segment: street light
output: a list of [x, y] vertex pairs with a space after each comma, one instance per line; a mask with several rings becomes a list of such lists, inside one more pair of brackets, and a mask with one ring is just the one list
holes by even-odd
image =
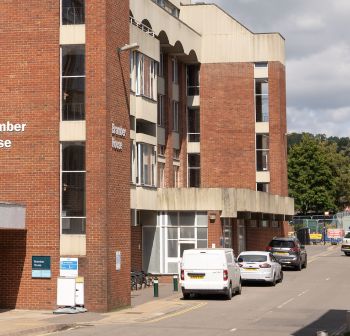
[[[326, 218], [324, 218], [323, 229], [323, 234], [324, 246], [326, 243]], [[329, 216], [329, 212], [327, 211], [325, 211], [324, 214], [324, 216]]]
[[130, 44], [126, 44], [122, 47], [117, 48], [118, 54], [119, 54], [124, 51], [131, 50], [135, 50], [139, 48], [139, 44], [135, 42], [135, 43]]

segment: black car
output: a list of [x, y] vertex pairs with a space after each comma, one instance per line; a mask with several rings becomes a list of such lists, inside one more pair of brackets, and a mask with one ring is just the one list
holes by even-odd
[[266, 248], [266, 252], [267, 251], [271, 252], [282, 266], [291, 266], [300, 271], [303, 268], [307, 268], [307, 253], [305, 249], [305, 246], [301, 245], [298, 239], [293, 237], [292, 238], [274, 237], [270, 242]]

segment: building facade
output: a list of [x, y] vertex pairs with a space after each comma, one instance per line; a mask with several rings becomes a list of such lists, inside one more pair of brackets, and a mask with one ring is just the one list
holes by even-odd
[[[145, 0], [69, 0], [29, 1], [24, 14], [13, 2], [0, 3], [2, 29], [0, 64], [1, 82], [4, 94], [0, 97], [0, 201], [20, 204], [25, 207], [25, 226], [0, 226], [1, 263], [0, 308], [56, 308], [59, 289], [58, 280], [66, 280], [62, 265], [71, 259], [77, 262], [77, 277], [84, 287], [84, 304], [89, 310], [104, 311], [130, 304], [130, 269], [143, 270], [163, 275], [176, 274], [183, 249], [195, 247], [232, 246], [236, 253], [245, 249], [262, 249], [272, 236], [288, 234], [286, 222], [293, 213], [293, 200], [287, 197], [284, 39], [278, 34], [254, 34], [215, 5], [193, 4], [189, 1]], [[40, 271], [40, 262], [47, 268]]]

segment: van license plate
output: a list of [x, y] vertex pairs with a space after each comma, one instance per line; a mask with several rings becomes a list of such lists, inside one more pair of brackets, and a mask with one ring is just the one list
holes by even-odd
[[256, 268], [244, 268], [245, 271], [255, 271], [258, 269]]
[[286, 255], [290, 253], [286, 252], [276, 252], [273, 254], [282, 255]]
[[204, 275], [190, 275], [190, 278], [193, 279], [203, 279], [204, 277]]

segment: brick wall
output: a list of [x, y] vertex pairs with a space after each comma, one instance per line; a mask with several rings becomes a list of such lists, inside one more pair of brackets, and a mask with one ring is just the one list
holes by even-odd
[[134, 226], [132, 227], [131, 228], [131, 270], [138, 271], [142, 270], [142, 227], [140, 226]]
[[288, 196], [287, 165], [287, 151], [286, 134], [287, 130], [286, 121], [286, 95], [285, 72], [285, 66], [279, 62], [269, 62], [269, 111], [270, 133], [270, 142], [269, 167], [271, 175], [270, 188], [270, 193], [284, 196]]
[[201, 64], [201, 118], [200, 122], [201, 134], [201, 187], [229, 187], [255, 189], [256, 174], [255, 163], [255, 128], [253, 63], [227, 63], [225, 64]]
[[[214, 243], [216, 248], [220, 248], [221, 246], [221, 242], [220, 238], [223, 236], [222, 227], [220, 216], [220, 211], [208, 211], [208, 247], [211, 248]], [[215, 222], [214, 222], [210, 220], [210, 215], [216, 215]]]
[[[11, 139], [12, 147], [8, 149], [0, 149], [0, 200], [21, 203], [26, 206], [26, 231], [0, 231], [1, 284], [0, 289], [0, 308], [15, 308], [52, 309], [56, 304], [56, 279], [58, 275], [59, 247], [59, 196], [60, 192], [59, 171], [59, 122], [60, 118], [59, 105], [59, 2], [55, 0], [40, 1], [36, 0], [29, 0], [25, 2], [11, 1], [0, 1], [0, 27], [0, 84], [1, 88], [0, 103], [0, 123], [26, 123], [25, 132], [0, 133], [0, 139]], [[33, 255], [42, 256], [51, 256], [52, 279], [31, 279], [31, 260]]]

